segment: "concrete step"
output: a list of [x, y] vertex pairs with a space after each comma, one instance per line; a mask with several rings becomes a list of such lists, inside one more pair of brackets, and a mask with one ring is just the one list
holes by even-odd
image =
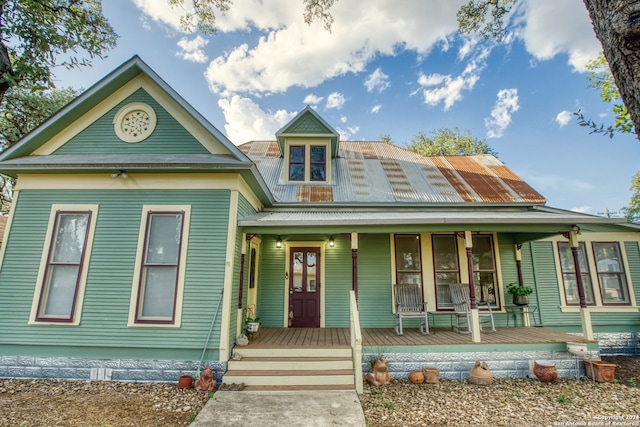
[[353, 369], [353, 363], [351, 358], [341, 357], [307, 357], [303, 358], [299, 357], [244, 357], [240, 360], [230, 360], [228, 363], [228, 370], [324, 370], [347, 369]]
[[223, 383], [230, 384], [238, 384], [243, 383], [247, 386], [315, 386], [322, 385], [326, 386], [349, 385], [355, 388], [354, 379], [354, 373], [353, 369], [337, 370], [303, 371], [296, 370], [274, 371], [259, 371], [255, 370], [247, 371], [227, 371], [223, 378]]
[[238, 353], [242, 358], [249, 357], [280, 357], [284, 358], [289, 357], [307, 357], [311, 358], [324, 357], [342, 357], [351, 358], [351, 347], [321, 347], [317, 348], [273, 347], [258, 347], [260, 348], [251, 347], [235, 346], [233, 352]]

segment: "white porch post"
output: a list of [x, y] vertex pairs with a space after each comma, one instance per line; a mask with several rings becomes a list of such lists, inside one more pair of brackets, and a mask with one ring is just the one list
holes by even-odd
[[474, 276], [473, 272], [472, 235], [471, 231], [465, 230], [464, 234], [468, 268], [469, 289], [470, 295], [470, 306], [471, 322], [472, 342], [478, 343], [481, 342], [480, 323], [478, 308], [477, 306], [475, 292]]
[[580, 312], [582, 325], [582, 329], [585, 339], [590, 340], [594, 340], [594, 337], [589, 308], [586, 302], [579, 260], [578, 251], [579, 244], [578, 239], [578, 233], [579, 229], [576, 225], [569, 233], [569, 242], [571, 247], [574, 263], [574, 267], [576, 274], [576, 279], [580, 305]]
[[240, 270], [238, 304], [237, 312], [236, 331], [235, 337], [240, 335], [242, 331], [242, 327], [244, 322], [243, 315], [242, 303], [243, 297], [244, 275], [245, 259], [246, 255], [247, 243], [247, 238], [246, 233], [242, 233], [241, 252], [241, 266]]

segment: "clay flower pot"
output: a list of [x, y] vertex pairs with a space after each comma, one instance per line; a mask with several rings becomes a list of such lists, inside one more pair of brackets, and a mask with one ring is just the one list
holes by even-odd
[[418, 371], [414, 371], [410, 372], [409, 377], [408, 377], [411, 383], [416, 384], [423, 384], [425, 380], [424, 374], [422, 372]]
[[533, 372], [540, 381], [545, 383], [554, 382], [558, 376], [558, 372], [555, 364], [549, 365], [542, 364], [534, 361]]
[[185, 376], [180, 376], [178, 382], [178, 387], [181, 388], [191, 388], [192, 386], [193, 380], [192, 376], [184, 375]]

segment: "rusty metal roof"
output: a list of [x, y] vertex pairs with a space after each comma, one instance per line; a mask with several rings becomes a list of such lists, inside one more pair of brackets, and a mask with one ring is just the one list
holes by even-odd
[[277, 141], [254, 141], [238, 146], [256, 165], [276, 200], [281, 203], [316, 204], [391, 204], [395, 203], [410, 204], [468, 204], [472, 203], [523, 204], [544, 204], [547, 200], [492, 155], [426, 157], [384, 141], [341, 141], [338, 156], [332, 160], [331, 175], [329, 183], [287, 183], [284, 162]]

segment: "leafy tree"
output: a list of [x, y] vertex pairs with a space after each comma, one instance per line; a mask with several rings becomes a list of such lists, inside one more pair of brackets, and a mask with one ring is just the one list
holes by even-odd
[[89, 65], [91, 59], [104, 57], [106, 51], [115, 47], [117, 36], [103, 14], [100, 0], [0, 0], [0, 102], [8, 88], [18, 85], [40, 89], [53, 88], [52, 69], [57, 66], [72, 68]]
[[[36, 91], [18, 87], [13, 87], [7, 91], [4, 97], [4, 101], [0, 106], [0, 151], [3, 151], [14, 144], [21, 138], [39, 125], [78, 95], [79, 91], [72, 88], [68, 88], [60, 90]], [[12, 199], [14, 179], [5, 175], [0, 175], [0, 211], [6, 214]]]
[[608, 64], [602, 52], [600, 52], [599, 56], [594, 60], [588, 63], [587, 68], [590, 74], [587, 78], [589, 87], [599, 90], [601, 98], [604, 102], [613, 103], [612, 109], [615, 119], [614, 124], [605, 128], [603, 123], [599, 125], [590, 119], [585, 119], [581, 111], [574, 113], [578, 118], [578, 123], [582, 126], [590, 128], [592, 133], [601, 133], [607, 135], [612, 139], [616, 132], [629, 133], [634, 132], [634, 127], [627, 109], [621, 102], [620, 94], [616, 86]]
[[497, 153], [486, 144], [486, 139], [482, 140], [473, 137], [468, 129], [462, 133], [457, 127], [453, 130], [443, 127], [432, 132], [432, 136], [428, 136], [421, 132], [415, 136], [407, 148], [425, 156], [444, 156], [475, 155], [490, 154], [497, 157]]
[[635, 222], [640, 222], [640, 171], [634, 175], [632, 182], [631, 188], [630, 188], [633, 192], [631, 200], [626, 210], [626, 217], [628, 221]]
[[[637, 26], [637, 18], [640, 14], [640, 2], [629, 0], [583, 0], [591, 18], [596, 35], [601, 42], [606, 60], [611, 67], [611, 72], [615, 85], [618, 89], [621, 100], [628, 110], [631, 121], [635, 124], [640, 123], [640, 93], [637, 89], [637, 77], [640, 73], [640, 38]], [[492, 38], [499, 41], [505, 32], [505, 25], [504, 18], [518, 0], [471, 0], [458, 11], [459, 30], [463, 33], [472, 33], [479, 34], [487, 38]]]

